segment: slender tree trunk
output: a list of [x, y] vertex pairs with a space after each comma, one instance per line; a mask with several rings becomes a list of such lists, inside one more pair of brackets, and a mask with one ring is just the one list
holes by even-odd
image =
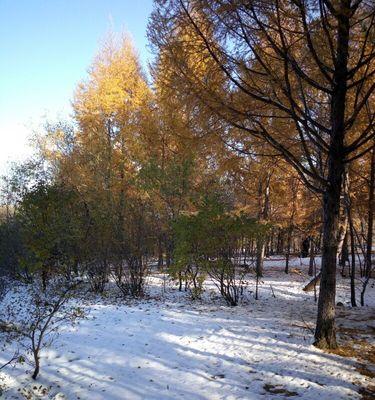
[[256, 264], [256, 273], [259, 277], [263, 276], [264, 258], [265, 254], [265, 250], [266, 244], [264, 238], [259, 238], [257, 241], [257, 245]]
[[32, 379], [36, 380], [37, 377], [40, 371], [40, 361], [39, 357], [37, 353], [34, 353], [34, 361], [35, 365], [34, 370], [32, 375]]
[[338, 246], [337, 251], [337, 255], [340, 261], [340, 265], [342, 266], [342, 270], [344, 270], [345, 264], [348, 258], [347, 255], [347, 244], [348, 218], [348, 207], [350, 202], [349, 195], [349, 182], [350, 184], [348, 165], [346, 165], [343, 180], [343, 186], [341, 195], [339, 221]]
[[[259, 200], [259, 221], [266, 221], [269, 216], [270, 198], [269, 200], [270, 192], [270, 180], [272, 174], [268, 173], [265, 180], [265, 186], [261, 180], [259, 186], [258, 192]], [[260, 235], [257, 240], [256, 268], [256, 272], [258, 277], [263, 276], [264, 259], [267, 241], [266, 238]]]
[[310, 238], [305, 238], [302, 242], [301, 248], [301, 252], [300, 253], [302, 258], [306, 258], [309, 254], [309, 252]]
[[285, 273], [289, 273], [289, 262], [291, 246], [292, 242], [292, 238], [294, 227], [294, 223], [295, 217], [297, 210], [297, 203], [298, 197], [299, 181], [295, 178], [293, 177], [291, 181], [292, 197], [292, 210], [291, 212], [289, 224], [287, 236], [287, 245], [286, 258]]
[[355, 285], [355, 255], [356, 257], [355, 250], [355, 238], [352, 219], [350, 208], [348, 208], [349, 230], [350, 234], [351, 256], [351, 262], [350, 277], [351, 299], [351, 303], [352, 307], [356, 307], [357, 306], [356, 302]]
[[367, 286], [369, 281], [371, 277], [372, 267], [372, 254], [373, 234], [374, 212], [374, 203], [375, 169], [375, 144], [372, 149], [370, 174], [369, 189], [368, 217], [367, 242], [366, 247], [365, 270], [365, 278], [363, 286], [361, 293], [361, 306], [364, 306], [364, 297]]
[[274, 230], [272, 229], [269, 241], [269, 254], [272, 255], [274, 254]]
[[371, 163], [370, 179], [369, 188], [369, 195], [368, 218], [368, 226], [367, 239], [366, 262], [366, 266], [368, 271], [370, 276], [371, 272], [371, 264], [372, 260], [371, 260], [373, 240], [374, 215], [375, 200], [374, 196], [375, 184], [375, 143], [372, 150]]
[[289, 272], [289, 261], [290, 255], [291, 241], [293, 228], [291, 225], [288, 229], [287, 243], [286, 256], [286, 260], [285, 269], [284, 271], [287, 275]]
[[309, 276], [313, 276], [314, 274], [314, 259], [315, 255], [314, 250], [314, 242], [312, 237], [310, 237], [310, 243], [309, 266], [308, 274]]
[[44, 292], [46, 291], [47, 287], [48, 275], [47, 271], [47, 267], [43, 265], [42, 270], [41, 276], [42, 280], [42, 288]]
[[340, 258], [341, 272], [342, 276], [345, 277], [345, 267], [347, 264], [349, 260], [348, 245], [348, 240], [349, 234], [348, 229], [345, 235], [341, 250]]
[[164, 263], [163, 252], [162, 240], [159, 236], [158, 241], [158, 268], [159, 268], [163, 267]]
[[282, 254], [283, 252], [283, 237], [282, 239], [283, 234], [283, 230], [280, 228], [279, 228], [277, 236], [277, 240], [276, 253], [278, 254]]

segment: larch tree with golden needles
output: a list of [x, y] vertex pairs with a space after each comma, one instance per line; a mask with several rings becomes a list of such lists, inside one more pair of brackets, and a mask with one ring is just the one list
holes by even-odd
[[[323, 237], [322, 270], [315, 335], [315, 345], [322, 348], [337, 348], [335, 322], [336, 262], [338, 243], [340, 201], [346, 164], [370, 151], [374, 135], [375, 59], [375, 9], [373, 0], [255, 0], [251, 1], [233, 0], [160, 0], [155, 7], [149, 29], [149, 35], [154, 45], [169, 58], [182, 82], [178, 88], [191, 91], [217, 116], [247, 135], [259, 138], [268, 143], [295, 169], [307, 187], [323, 196]], [[199, 72], [201, 63], [212, 65], [226, 77], [226, 84], [214, 88]], [[191, 31], [190, 35], [176, 35], [184, 30]], [[193, 66], [188, 60], [197, 59]]]

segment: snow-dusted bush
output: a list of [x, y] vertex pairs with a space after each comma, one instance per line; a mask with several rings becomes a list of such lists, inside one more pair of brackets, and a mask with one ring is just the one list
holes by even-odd
[[40, 371], [40, 354], [43, 349], [51, 345], [58, 335], [60, 326], [68, 324], [75, 324], [79, 318], [84, 317], [84, 312], [77, 304], [79, 282], [70, 282], [60, 279], [55, 279], [44, 291], [41, 282], [35, 281], [32, 285], [22, 286], [22, 290], [7, 304], [4, 310], [4, 316], [0, 321], [0, 326], [2, 330], [7, 336], [7, 341], [16, 341], [19, 347], [25, 351], [27, 355], [31, 355], [34, 370], [31, 378], [36, 379]]

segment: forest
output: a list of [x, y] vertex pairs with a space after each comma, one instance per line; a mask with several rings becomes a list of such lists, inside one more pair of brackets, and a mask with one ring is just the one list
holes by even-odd
[[144, 67], [130, 35], [111, 32], [106, 37], [88, 70], [74, 90], [71, 119], [44, 122], [44, 128], [33, 135], [33, 156], [12, 165], [0, 184], [0, 399], [280, 399], [290, 397], [309, 399], [373, 399], [375, 395], [375, 266], [374, 210], [375, 160], [375, 4], [373, 0], [154, 0], [146, 34], [154, 58]]

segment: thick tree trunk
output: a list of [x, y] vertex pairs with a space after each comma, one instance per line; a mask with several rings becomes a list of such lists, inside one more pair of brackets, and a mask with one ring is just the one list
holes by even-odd
[[335, 305], [336, 283], [336, 267], [338, 228], [339, 207], [341, 182], [339, 169], [331, 173], [333, 182], [324, 195], [324, 214], [323, 237], [323, 244], [321, 278], [318, 307], [318, 314], [315, 335], [315, 345], [320, 348], [337, 348], [335, 324]]
[[345, 118], [348, 70], [350, 19], [350, 0], [342, 0], [340, 4], [337, 15], [337, 44], [335, 66], [332, 89], [331, 104], [331, 122], [330, 145], [328, 157], [328, 172], [327, 181], [323, 197], [323, 243], [321, 277], [318, 306], [318, 311], [315, 335], [315, 345], [320, 348], [337, 348], [335, 324], [336, 269], [339, 227], [340, 199], [345, 166], [344, 162], [345, 158], [344, 140], [345, 136]]

